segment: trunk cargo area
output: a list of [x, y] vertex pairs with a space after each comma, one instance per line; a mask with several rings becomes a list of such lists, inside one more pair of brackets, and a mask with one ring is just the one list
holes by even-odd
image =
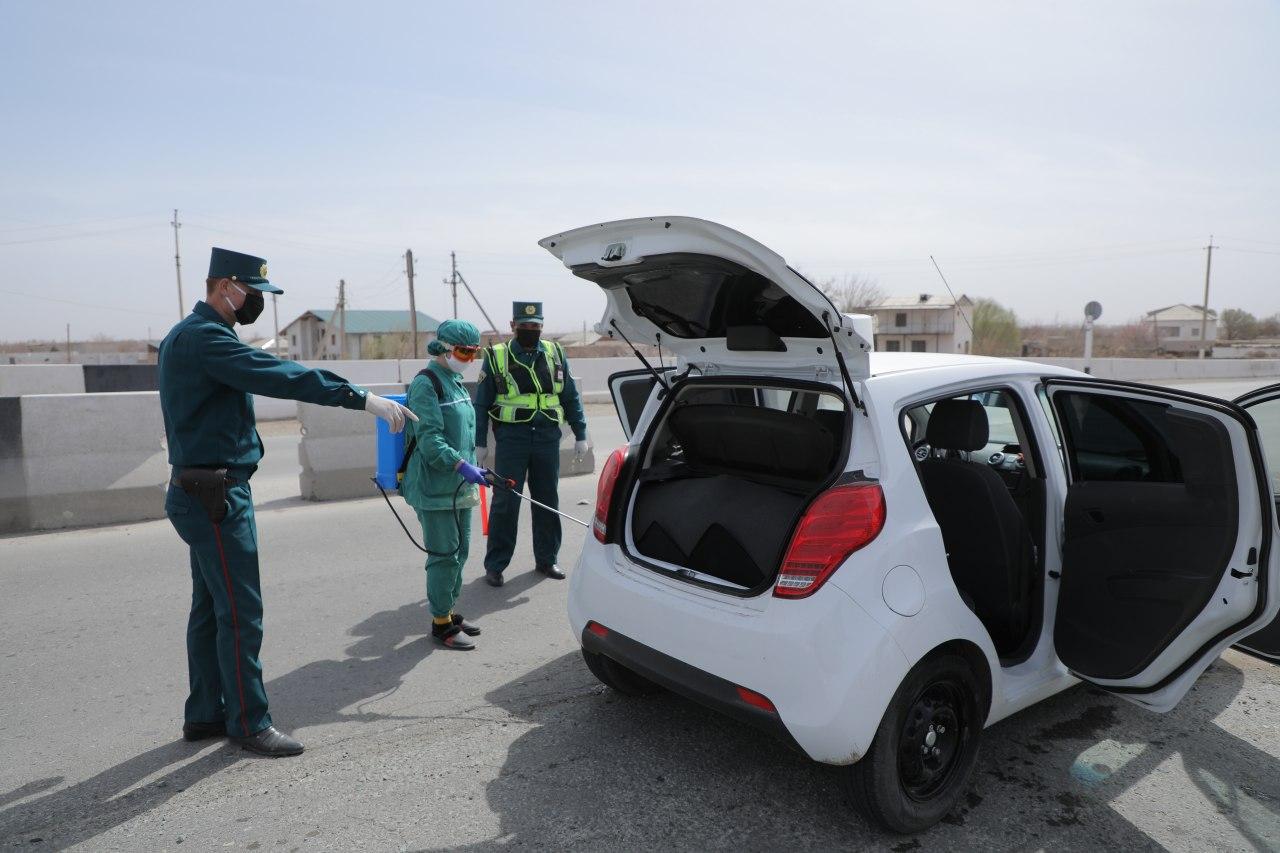
[[631, 538], [638, 556], [711, 577], [748, 590], [763, 589], [773, 582], [792, 532], [805, 506], [834, 474], [843, 456], [845, 416], [842, 398], [833, 392], [784, 387], [700, 387], [692, 385], [679, 388], [665, 418], [656, 426], [637, 479], [629, 522]]

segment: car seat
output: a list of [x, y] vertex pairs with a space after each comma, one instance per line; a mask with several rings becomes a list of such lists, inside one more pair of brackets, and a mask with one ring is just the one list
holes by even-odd
[[[997, 650], [1002, 655], [1014, 654], [1023, 642], [1028, 625], [1035, 563], [1033, 542], [1026, 522], [1001, 477], [984, 462], [973, 462], [953, 452], [945, 457], [931, 457], [918, 463], [924, 491], [942, 533], [951, 574], [962, 595], [989, 632]], [[975, 400], [945, 400], [935, 403], [926, 428], [926, 440], [935, 450], [972, 452], [983, 448], [988, 442], [989, 426], [984, 408]]]

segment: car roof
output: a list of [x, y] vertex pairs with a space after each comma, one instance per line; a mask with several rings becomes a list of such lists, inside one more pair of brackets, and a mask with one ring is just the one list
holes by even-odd
[[872, 352], [870, 356], [870, 383], [891, 394], [902, 392], [909, 393], [931, 385], [943, 385], [955, 382], [1014, 375], [1057, 376], [1086, 376], [1080, 371], [1028, 360], [943, 353]]

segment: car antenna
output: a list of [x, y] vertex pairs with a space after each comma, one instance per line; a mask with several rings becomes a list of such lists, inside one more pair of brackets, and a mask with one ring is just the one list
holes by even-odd
[[933, 256], [931, 254], [930, 259], [948, 291], [957, 309], [969, 330], [971, 337], [974, 335], [972, 324], [957, 300], [954, 293]]
[[845, 360], [835, 337], [835, 328], [831, 322], [831, 314], [824, 310], [822, 317], [832, 342], [833, 350], [845, 386], [849, 393], [855, 408], [860, 410], [867, 416], [866, 408], [857, 394], [847, 368]]
[[670, 391], [670, 387], [660, 374], [640, 352], [621, 330], [615, 319], [611, 319], [610, 324], [618, 333], [645, 367], [652, 375], [657, 383], [663, 387], [665, 391]]

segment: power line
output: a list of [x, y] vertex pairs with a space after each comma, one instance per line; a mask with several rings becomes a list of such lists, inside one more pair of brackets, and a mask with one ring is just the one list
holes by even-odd
[[0, 246], [62, 241], [66, 240], [87, 239], [115, 234], [148, 229], [157, 227], [153, 222], [148, 224], [98, 231], [75, 234], [48, 236], [0, 242]]
[[30, 224], [18, 227], [8, 227], [0, 229], [0, 233], [4, 233], [37, 230], [45, 230], [69, 227], [91, 226], [133, 219], [150, 218], [153, 214], [137, 214], [133, 215], [83, 220], [73, 222], [56, 224]]
[[126, 312], [132, 314], [143, 314], [161, 317], [171, 317], [167, 313], [163, 313], [116, 306], [100, 305], [26, 293], [4, 289], [0, 289], [0, 293], [43, 301], [72, 305], [77, 307]]

